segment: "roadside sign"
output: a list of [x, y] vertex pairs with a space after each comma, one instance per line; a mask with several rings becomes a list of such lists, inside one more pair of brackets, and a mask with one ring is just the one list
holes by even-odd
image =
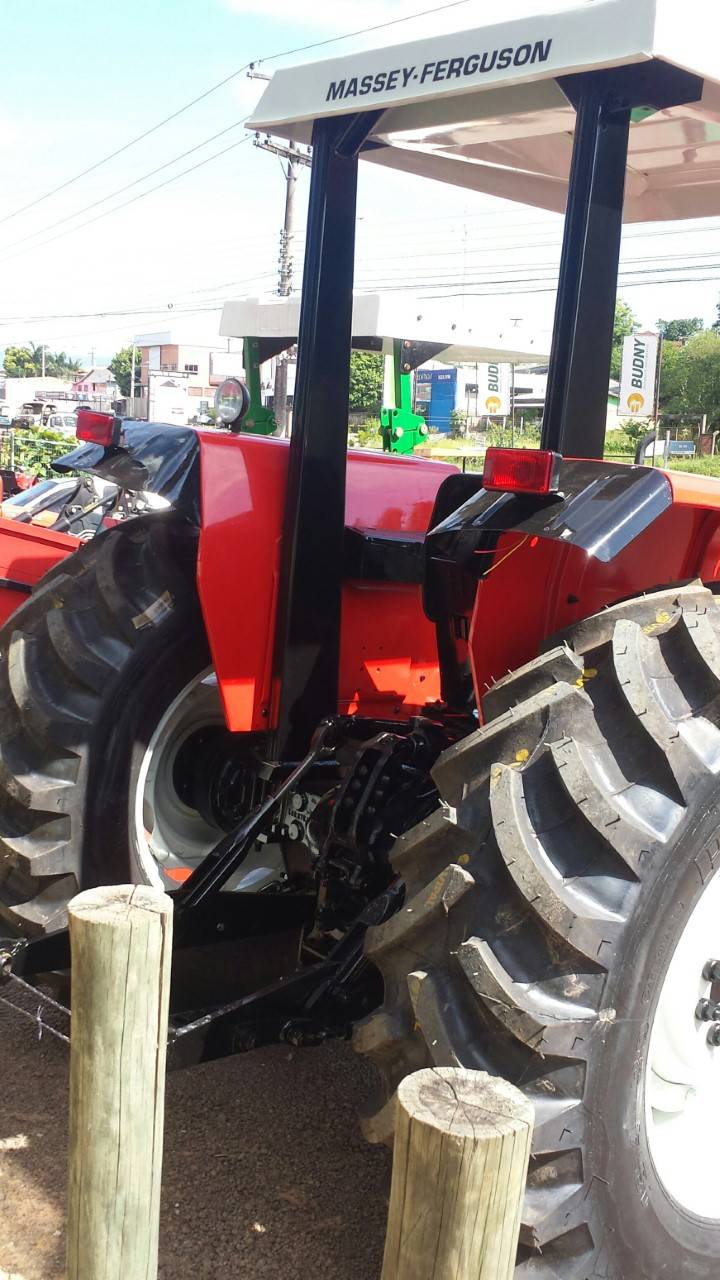
[[624, 339], [619, 401], [617, 413], [626, 416], [647, 417], [654, 413], [655, 387], [659, 342], [658, 334], [632, 334]]
[[677, 456], [694, 456], [696, 452], [695, 441], [669, 440], [669, 454]]
[[478, 364], [478, 381], [477, 408], [476, 412], [478, 416], [507, 416], [510, 412], [510, 365], [497, 363]]

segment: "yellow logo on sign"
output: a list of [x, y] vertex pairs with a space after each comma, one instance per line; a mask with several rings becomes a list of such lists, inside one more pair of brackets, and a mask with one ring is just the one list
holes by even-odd
[[628, 407], [631, 413], [636, 414], [640, 412], [644, 406], [645, 400], [643, 396], [637, 392], [633, 392], [628, 398]]
[[500, 413], [502, 403], [499, 397], [491, 395], [486, 399], [485, 406], [488, 413], [492, 414], [496, 414]]

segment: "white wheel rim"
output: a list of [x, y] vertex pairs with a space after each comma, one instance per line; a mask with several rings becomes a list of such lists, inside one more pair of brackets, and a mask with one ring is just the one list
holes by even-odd
[[[130, 807], [130, 844], [138, 879], [166, 889], [178, 887], [226, 832], [219, 826], [209, 822], [196, 810], [185, 804], [175, 788], [173, 777], [177, 755], [187, 739], [200, 730], [225, 724], [217, 678], [212, 668], [208, 668], [188, 683], [164, 712], [145, 750]], [[244, 861], [240, 870], [227, 884], [228, 889], [259, 889], [278, 879], [283, 866], [276, 846], [264, 845]]]
[[173, 769], [180, 749], [190, 736], [203, 728], [225, 723], [215, 673], [208, 669], [189, 682], [165, 711], [148, 744], [141, 765], [134, 797], [132, 831], [134, 851], [142, 880], [162, 887], [179, 882], [188, 869], [192, 869], [222, 836], [220, 827], [208, 823], [200, 814], [183, 803], [173, 784]]
[[712, 1047], [707, 1036], [716, 1022], [702, 1020], [696, 1015], [700, 1000], [720, 1000], [720, 983], [712, 984], [704, 974], [708, 961], [720, 958], [720, 872], [716, 873], [708, 882], [688, 920], [669, 963], [651, 1027], [645, 1082], [646, 1121], [650, 1152], [658, 1176], [668, 1194], [684, 1209], [699, 1217], [720, 1220], [720, 1180], [715, 1149], [714, 1126], [720, 1094], [720, 1047]]

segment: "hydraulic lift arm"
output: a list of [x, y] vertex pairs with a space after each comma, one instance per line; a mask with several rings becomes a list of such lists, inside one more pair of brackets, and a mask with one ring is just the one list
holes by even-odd
[[381, 410], [381, 433], [384, 452], [411, 454], [415, 446], [420, 443], [429, 433], [424, 417], [413, 412], [412, 403], [412, 370], [407, 361], [403, 363], [404, 348], [406, 344], [401, 340], [395, 339], [393, 343], [393, 365], [394, 407], [383, 406]]
[[260, 372], [262, 360], [261, 344], [259, 338], [247, 337], [243, 339], [243, 362], [245, 370], [245, 379], [250, 401], [247, 413], [242, 421], [241, 431], [270, 436], [276, 432], [278, 426], [273, 409], [263, 404]]

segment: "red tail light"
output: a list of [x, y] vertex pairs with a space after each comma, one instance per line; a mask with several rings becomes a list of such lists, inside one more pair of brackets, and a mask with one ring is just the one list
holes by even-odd
[[120, 419], [111, 414], [103, 413], [87, 409], [82, 409], [77, 412], [77, 420], [76, 435], [78, 439], [90, 442], [105, 447], [109, 447], [119, 442], [121, 423]]
[[558, 492], [561, 455], [551, 451], [530, 449], [489, 448], [485, 456], [483, 476], [483, 485], [485, 489], [541, 495]]

